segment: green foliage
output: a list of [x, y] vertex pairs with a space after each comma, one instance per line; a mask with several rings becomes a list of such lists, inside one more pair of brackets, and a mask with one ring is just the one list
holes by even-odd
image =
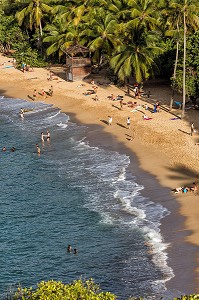
[[155, 75], [157, 75], [164, 79], [168, 79], [168, 80], [172, 77], [173, 73], [173, 69], [174, 65], [176, 46], [174, 42], [171, 39], [168, 38], [160, 40], [159, 46], [162, 50], [162, 54], [161, 54], [155, 59], [155, 63], [158, 65], [158, 69], [156, 70], [155, 71]]
[[[186, 91], [187, 95], [192, 96], [199, 97], [199, 51], [198, 53], [199, 45], [199, 32], [196, 32], [196, 33], [190, 36], [187, 41], [186, 65]], [[181, 57], [179, 64], [179, 68], [177, 72], [176, 82], [175, 83], [177, 90], [181, 92], [183, 87], [182, 74], [182, 59]]]
[[194, 294], [190, 295], [186, 295], [182, 296], [179, 298], [174, 298], [174, 300], [199, 300], [199, 294]]
[[16, 50], [16, 51], [13, 55], [16, 59], [19, 66], [23, 62], [32, 66], [33, 67], [42, 67], [46, 65], [46, 64], [43, 59], [39, 54], [37, 50], [33, 50], [30, 45], [28, 38], [19, 27], [14, 17], [12, 16], [6, 16], [2, 11], [0, 14], [1, 21], [0, 28], [0, 45], [3, 47], [1, 48], [7, 50], [9, 49]]
[[20, 68], [23, 62], [32, 67], [45, 67], [47, 64], [48, 63], [44, 61], [39, 54], [37, 50], [34, 50], [27, 44], [23, 45], [20, 46], [22, 47], [17, 47], [18, 49], [18, 51], [13, 55], [16, 59], [18, 67]]
[[[15, 300], [116, 300], [117, 298], [115, 295], [109, 292], [102, 292], [99, 286], [95, 284], [93, 280], [91, 279], [84, 281], [80, 280], [76, 280], [69, 284], [65, 284], [59, 281], [50, 280], [46, 282], [43, 281], [38, 284], [36, 289], [31, 288], [24, 288], [18, 287], [17, 291], [14, 295], [12, 299]], [[199, 300], [199, 294], [193, 294], [191, 295], [184, 295], [179, 298], [175, 298], [172, 300]], [[141, 300], [144, 298], [138, 297], [133, 297], [133, 296], [127, 299], [130, 300]]]
[[99, 286], [94, 283], [92, 279], [84, 281], [80, 280], [77, 280], [70, 284], [64, 284], [60, 281], [55, 281], [51, 280], [46, 282], [43, 281], [39, 283], [37, 288], [34, 291], [32, 288], [26, 289], [18, 288], [18, 290], [14, 296], [14, 300], [27, 300], [25, 299], [34, 300], [91, 300], [115, 300], [117, 297], [109, 292], [101, 292]]

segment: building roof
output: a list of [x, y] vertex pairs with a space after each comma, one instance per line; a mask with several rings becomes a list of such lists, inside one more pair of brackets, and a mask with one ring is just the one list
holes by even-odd
[[76, 45], [73, 45], [66, 49], [65, 50], [64, 52], [68, 54], [73, 56], [74, 55], [81, 53], [81, 54], [86, 53], [90, 52], [89, 51], [89, 48], [83, 46], [79, 44], [74, 44]]

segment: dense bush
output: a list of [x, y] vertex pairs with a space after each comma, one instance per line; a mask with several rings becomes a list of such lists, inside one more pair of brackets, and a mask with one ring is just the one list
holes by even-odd
[[50, 280], [51, 281], [43, 282], [39, 283], [37, 289], [33, 290], [32, 288], [27, 288], [23, 289], [18, 287], [18, 290], [14, 296], [13, 300], [23, 300], [27, 299], [32, 300], [78, 300], [115, 300], [117, 297], [109, 292], [101, 292], [99, 286], [94, 283], [92, 279], [91, 279], [84, 282], [81, 280], [74, 281], [72, 284], [63, 284], [63, 282]]
[[[199, 50], [198, 52], [199, 46], [199, 32], [196, 32], [196, 33], [190, 36], [187, 41], [186, 65], [186, 90], [188, 95], [191, 96], [199, 97]], [[179, 64], [179, 68], [177, 72], [176, 85], [178, 89], [178, 91], [182, 91], [183, 84], [182, 69], [182, 57]]]
[[14, 16], [5, 16], [3, 12], [0, 12], [0, 17], [1, 21], [0, 26], [0, 48], [2, 52], [12, 50], [16, 50], [16, 51], [13, 55], [16, 59], [19, 66], [21, 66], [22, 61], [23, 62], [32, 66], [33, 67], [43, 67], [47, 64], [46, 63], [36, 49], [32, 49], [29, 42], [29, 37], [21, 30], [16, 21]]

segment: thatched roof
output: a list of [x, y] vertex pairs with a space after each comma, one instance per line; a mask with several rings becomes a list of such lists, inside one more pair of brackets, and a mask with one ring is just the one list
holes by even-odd
[[73, 45], [66, 49], [65, 50], [64, 52], [68, 54], [73, 56], [74, 55], [81, 53], [83, 56], [83, 53], [87, 53], [89, 52], [89, 48], [83, 46], [79, 44], [74, 44], [76, 45]]

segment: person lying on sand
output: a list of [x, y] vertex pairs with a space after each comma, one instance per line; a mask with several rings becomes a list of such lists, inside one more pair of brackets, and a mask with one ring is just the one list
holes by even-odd
[[186, 186], [178, 187], [172, 190], [175, 194], [184, 193], [191, 192], [195, 192], [193, 193], [197, 192], [198, 189], [197, 184], [198, 183], [193, 182], [193, 185], [191, 186]]
[[142, 118], [145, 120], [150, 120], [153, 119], [144, 114]]
[[94, 94], [96, 93], [92, 90], [88, 90], [88, 91], [82, 93], [85, 95], [89, 95]]
[[194, 184], [190, 187], [190, 191], [194, 191], [192, 192], [196, 193], [198, 189], [198, 184], [195, 182], [192, 183]]

